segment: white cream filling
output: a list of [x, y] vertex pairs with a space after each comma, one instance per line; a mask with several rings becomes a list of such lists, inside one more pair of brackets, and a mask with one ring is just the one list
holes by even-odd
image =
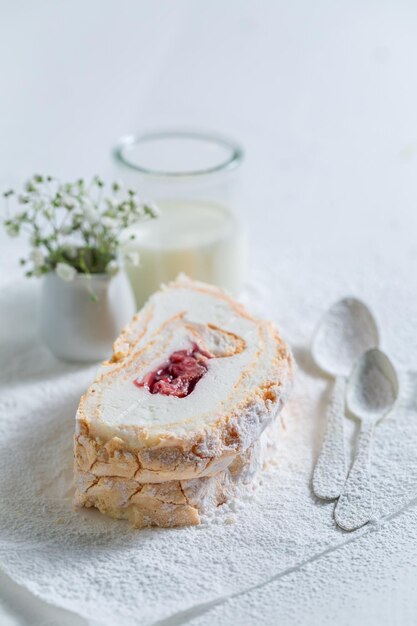
[[[191, 289], [170, 288], [154, 294], [137, 323], [138, 336], [147, 312], [151, 308], [152, 314], [145, 334], [135, 347], [134, 352], [142, 350], [130, 365], [125, 366], [96, 385], [95, 393], [89, 395], [86, 410], [87, 415], [95, 414], [106, 430], [113, 428], [123, 431], [132, 427], [143, 427], [150, 431], [165, 430], [179, 432], [199, 429], [228, 414], [248, 393], [267, 380], [272, 371], [272, 360], [275, 356], [276, 344], [268, 331], [268, 327], [241, 315], [232, 309], [229, 303], [211, 294]], [[159, 394], [151, 394], [149, 390], [137, 387], [134, 383], [135, 378], [141, 380], [147, 373], [157, 368], [176, 350], [188, 348], [195, 341], [181, 321], [170, 322], [157, 336], [153, 334], [166, 322], [182, 312], [186, 323], [212, 324], [243, 339], [247, 347], [242, 352], [229, 356], [209, 359], [208, 370], [188, 396], [181, 398]]]

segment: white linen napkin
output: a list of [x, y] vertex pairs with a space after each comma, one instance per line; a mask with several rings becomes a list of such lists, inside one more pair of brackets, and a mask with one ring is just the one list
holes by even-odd
[[[38, 343], [33, 328], [33, 290], [25, 286], [4, 291], [0, 299], [2, 351], [0, 377], [0, 567], [15, 580], [49, 603], [68, 609], [101, 624], [150, 625], [177, 624], [193, 615], [201, 615], [223, 601], [287, 572], [325, 552], [378, 528], [379, 523], [412, 501], [417, 491], [417, 465], [414, 460], [417, 443], [416, 397], [417, 373], [402, 373], [402, 398], [397, 410], [377, 427], [374, 454], [373, 475], [377, 501], [375, 522], [354, 533], [345, 533], [336, 527], [332, 519], [333, 503], [318, 502], [312, 494], [310, 485], [312, 469], [323, 432], [330, 384], [315, 369], [305, 348], [295, 348], [298, 370], [293, 398], [285, 412], [288, 426], [279, 444], [276, 465], [266, 469], [254, 498], [221, 507], [212, 519], [192, 528], [132, 530], [126, 522], [109, 519], [94, 511], [74, 510], [72, 504], [72, 440], [75, 413], [79, 398], [94, 375], [94, 368], [59, 363]], [[249, 301], [263, 296], [256, 285], [246, 294]], [[18, 303], [20, 313], [17, 323], [11, 302]], [[349, 438], [354, 435], [354, 425], [350, 423]]]

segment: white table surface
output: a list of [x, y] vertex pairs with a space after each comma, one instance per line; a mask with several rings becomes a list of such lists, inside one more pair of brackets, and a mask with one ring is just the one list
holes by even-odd
[[[417, 295], [415, 278], [417, 271], [417, 3], [409, 1], [289, 2], [271, 0], [191, 2], [74, 0], [2, 1], [0, 8], [0, 189], [16, 185], [35, 171], [68, 177], [97, 173], [111, 175], [109, 151], [116, 138], [128, 131], [162, 125], [192, 125], [222, 131], [239, 138], [248, 150], [241, 201], [251, 232], [253, 275], [267, 271], [288, 295], [281, 326], [291, 342], [297, 345], [297, 323], [300, 328], [300, 344], [304, 344], [324, 306], [350, 291], [390, 305], [379, 310], [388, 347], [401, 344], [400, 365], [417, 369]], [[397, 533], [371, 533], [267, 583], [276, 587], [276, 593], [267, 592], [263, 606], [263, 624], [411, 625], [417, 623], [417, 510], [411, 507], [388, 523], [396, 525]], [[0, 625], [86, 625], [85, 620], [44, 603], [0, 573]], [[253, 608], [263, 601], [261, 589], [236, 599], [231, 606], [213, 607], [210, 624], [258, 624]], [[16, 259], [19, 244], [0, 235], [0, 287], [6, 287], [19, 277]], [[342, 552], [350, 570], [342, 574], [337, 564]], [[198, 615], [171, 624], [200, 624]], [[293, 304], [294, 320], [288, 312], [288, 302]]]

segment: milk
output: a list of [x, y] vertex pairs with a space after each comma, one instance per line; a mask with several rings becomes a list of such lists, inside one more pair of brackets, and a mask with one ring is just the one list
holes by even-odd
[[[243, 230], [231, 212], [225, 207], [218, 204], [196, 200], [184, 200], [176, 199], [157, 202], [161, 215], [157, 219], [140, 223], [125, 233], [124, 250], [138, 252], [140, 257], [140, 267], [135, 267], [128, 264], [127, 269], [138, 307], [142, 305], [152, 293], [158, 289], [160, 285], [174, 279], [181, 272], [186, 273], [189, 277], [207, 282], [224, 288], [236, 295], [242, 287], [246, 265], [246, 240]], [[136, 235], [134, 240], [127, 239], [132, 232]]]

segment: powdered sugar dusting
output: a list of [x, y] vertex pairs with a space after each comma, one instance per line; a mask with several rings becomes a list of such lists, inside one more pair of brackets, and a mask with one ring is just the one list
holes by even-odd
[[[127, 625], [164, 623], [180, 624], [194, 616], [208, 624], [221, 623], [221, 617], [230, 612], [228, 596], [247, 597], [250, 611], [259, 611], [260, 598], [271, 604], [275, 586], [283, 584], [305, 562], [316, 563], [318, 556], [342, 551], [347, 535], [333, 524], [333, 505], [317, 501], [311, 493], [311, 474], [322, 437], [329, 387], [312, 364], [305, 347], [320, 313], [320, 307], [293, 295], [302, 292], [295, 283], [291, 292], [271, 275], [261, 279], [268, 284], [282, 285], [274, 294], [274, 316], [284, 335], [295, 344], [295, 354], [299, 364], [293, 397], [285, 411], [286, 430], [277, 445], [276, 458], [262, 474], [261, 483], [255, 493], [219, 509], [217, 514], [198, 527], [180, 529], [133, 531], [122, 521], [112, 520], [91, 511], [76, 512], [71, 507], [72, 439], [75, 412], [79, 397], [93, 376], [93, 369], [81, 369], [57, 364], [30, 335], [2, 376], [0, 439], [1, 506], [0, 511], [0, 564], [7, 573], [44, 599], [106, 624], [114, 624], [115, 618]], [[381, 520], [408, 504], [416, 493], [417, 473], [415, 454], [417, 447], [417, 421], [414, 416], [416, 408], [417, 374], [403, 374], [402, 399], [395, 411], [375, 431], [373, 487], [377, 496], [375, 519]], [[376, 522], [348, 536], [352, 541], [379, 527]], [[352, 437], [354, 423], [348, 421], [347, 438]], [[304, 314], [293, 319], [288, 312], [302, 310]], [[324, 294], [316, 294], [317, 300], [323, 306]]]

